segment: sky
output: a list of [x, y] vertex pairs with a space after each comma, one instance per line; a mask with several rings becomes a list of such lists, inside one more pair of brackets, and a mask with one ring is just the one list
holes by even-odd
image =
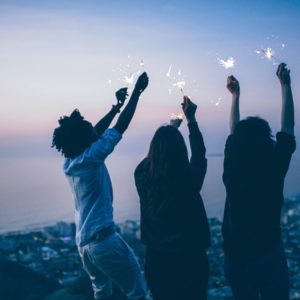
[[[120, 201], [124, 190], [131, 190], [126, 194], [128, 198], [136, 197], [131, 181], [123, 183], [123, 177], [133, 173], [134, 167], [147, 151], [150, 140], [157, 127], [169, 121], [170, 114], [180, 112], [181, 92], [173, 85], [180, 80], [185, 82], [183, 93], [189, 95], [198, 106], [197, 117], [204, 136], [209, 156], [222, 154], [228, 132], [230, 95], [226, 89], [226, 76], [233, 74], [239, 79], [241, 87], [241, 116], [258, 115], [268, 120], [275, 134], [280, 128], [280, 87], [275, 74], [276, 66], [255, 51], [271, 47], [275, 52], [275, 62], [284, 61], [291, 70], [293, 91], [295, 100], [296, 138], [300, 137], [297, 119], [300, 109], [299, 101], [300, 89], [300, 31], [300, 0], [230, 1], [134, 1], [63, 1], [0, 1], [0, 97], [1, 101], [0, 124], [0, 158], [2, 165], [0, 172], [0, 195], [1, 217], [13, 218], [13, 211], [20, 208], [20, 198], [26, 210], [31, 210], [31, 198], [58, 199], [69, 198], [69, 191], [61, 172], [62, 158], [50, 148], [52, 133], [60, 116], [69, 114], [76, 107], [87, 119], [95, 123], [107, 112], [115, 101], [114, 94], [117, 89], [128, 85], [123, 79], [138, 71], [147, 71], [150, 79], [148, 88], [143, 95], [133, 121], [111, 161], [111, 172], [115, 183], [116, 201]], [[287, 184], [292, 186], [290, 194], [295, 192], [300, 170], [300, 156], [298, 150], [290, 166], [293, 171]], [[225, 60], [232, 56], [235, 61], [234, 69], [227, 70], [219, 64], [218, 58]], [[207, 180], [207, 189], [213, 190], [213, 180]], [[68, 199], [66, 212], [72, 208], [72, 202]], [[44, 176], [44, 180], [37, 189], [37, 182]], [[186, 123], [181, 130], [187, 136]], [[170, 69], [170, 77], [165, 76]]]

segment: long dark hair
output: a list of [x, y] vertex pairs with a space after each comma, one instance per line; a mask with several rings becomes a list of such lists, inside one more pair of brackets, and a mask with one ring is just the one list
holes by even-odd
[[152, 208], [153, 212], [159, 213], [160, 209], [167, 203], [166, 199], [172, 198], [172, 196], [180, 194], [182, 188], [188, 180], [190, 172], [190, 168], [187, 149], [183, 136], [175, 126], [166, 125], [159, 128], [155, 133], [152, 139], [146, 161], [144, 179], [146, 181], [148, 205], [150, 209]]

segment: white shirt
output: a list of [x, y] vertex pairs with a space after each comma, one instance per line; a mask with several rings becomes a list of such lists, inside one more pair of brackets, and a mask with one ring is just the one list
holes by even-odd
[[80, 155], [73, 159], [65, 158], [63, 169], [71, 187], [75, 204], [76, 241], [78, 246], [84, 245], [95, 233], [101, 229], [114, 224], [113, 217], [113, 193], [112, 186], [109, 174], [104, 162], [105, 158], [112, 152], [117, 143], [121, 140], [122, 136], [116, 129], [112, 128], [106, 130], [101, 137], [88, 148]]

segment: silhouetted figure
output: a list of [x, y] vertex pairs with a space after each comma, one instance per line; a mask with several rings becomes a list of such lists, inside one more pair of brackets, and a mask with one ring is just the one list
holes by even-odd
[[159, 128], [152, 139], [147, 157], [139, 164], [135, 171], [135, 182], [140, 199], [141, 213], [141, 238], [146, 247], [145, 275], [149, 287], [155, 300], [177, 300], [192, 299], [196, 300], [206, 299], [209, 270], [208, 260], [206, 250], [210, 243], [210, 238], [207, 218], [202, 199], [199, 193], [202, 187], [207, 168], [206, 151], [201, 133], [195, 118], [195, 113], [197, 106], [186, 96], [182, 105], [188, 123], [190, 144], [191, 148], [191, 158], [189, 162], [187, 150], [183, 137], [176, 126], [167, 125]]
[[127, 128], [134, 114], [140, 95], [148, 85], [147, 73], [143, 73], [138, 79], [129, 101], [113, 128], [108, 128], [115, 115], [123, 104], [127, 94], [127, 88], [119, 90], [116, 94], [119, 103], [112, 108], [110, 112], [93, 127], [91, 123], [83, 119], [78, 110], [73, 111], [70, 117], [64, 117], [59, 120], [60, 127], [55, 129], [53, 137], [53, 146], [65, 156], [64, 171], [72, 189], [75, 205], [76, 239], [77, 244], [84, 268], [92, 281], [95, 299], [110, 299], [112, 292], [112, 283], [116, 284], [129, 299], [144, 299], [146, 292], [146, 285], [137, 260], [132, 250], [116, 231], [113, 219], [113, 208], [112, 204], [113, 198], [112, 187], [110, 177], [104, 162], [106, 158], [113, 150]]
[[290, 81], [290, 76], [285, 64], [280, 64], [276, 73], [281, 83], [282, 95], [282, 114], [281, 131], [277, 133], [276, 140], [273, 140], [269, 124], [264, 120], [257, 117], [249, 117], [241, 122], [239, 115], [239, 101], [240, 91], [239, 82], [232, 76], [228, 77], [227, 87], [232, 94], [232, 102], [230, 124], [231, 133], [226, 141], [223, 179], [226, 189], [226, 200], [223, 225], [223, 230], [225, 257], [225, 273], [231, 287], [236, 300], [285, 300], [289, 299], [289, 284], [287, 263], [281, 239], [280, 219], [282, 206], [284, 201], [283, 194], [284, 180], [288, 169], [292, 154], [295, 150], [293, 100]]

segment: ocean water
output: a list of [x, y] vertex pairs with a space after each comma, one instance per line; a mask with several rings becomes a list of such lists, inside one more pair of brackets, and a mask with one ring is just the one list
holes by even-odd
[[[62, 172], [62, 157], [55, 155], [46, 155], [44, 156], [10, 157], [0, 158], [0, 233], [33, 228], [55, 223], [62, 220], [67, 221], [73, 221], [74, 211], [72, 197], [68, 184]], [[135, 167], [142, 158], [138, 158], [135, 156], [117, 154], [112, 158], [108, 158], [107, 163], [113, 184], [114, 194], [114, 214], [116, 222], [121, 222], [127, 219], [139, 219], [139, 210], [138, 197], [135, 188], [133, 175]], [[202, 195], [208, 216], [221, 218], [223, 213], [225, 196], [225, 191], [222, 182], [222, 169], [223, 157], [208, 157], [208, 170], [202, 191]], [[299, 154], [296, 154], [297, 158], [293, 159], [286, 181], [286, 188], [285, 195], [290, 196], [300, 194], [299, 175], [300, 168], [299, 163], [300, 159]]]

